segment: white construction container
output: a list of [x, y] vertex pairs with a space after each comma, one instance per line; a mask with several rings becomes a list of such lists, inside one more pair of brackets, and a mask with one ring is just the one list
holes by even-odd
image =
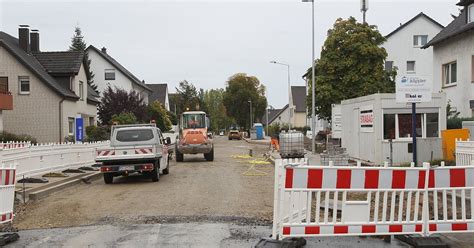
[[300, 132], [290, 132], [288, 133], [280, 133], [279, 138], [280, 150], [280, 154], [282, 158], [303, 158], [304, 156], [304, 137], [302, 133]]

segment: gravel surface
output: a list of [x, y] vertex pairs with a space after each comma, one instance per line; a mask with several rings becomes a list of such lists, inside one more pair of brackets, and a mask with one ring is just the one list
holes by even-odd
[[140, 176], [118, 177], [114, 179], [114, 185], [105, 185], [102, 179], [94, 181], [90, 184], [83, 184], [66, 189], [41, 200], [26, 205], [17, 207], [18, 211], [14, 224], [19, 230], [42, 228], [65, 227], [98, 224], [130, 223], [137, 224], [192, 222], [200, 221], [221, 222], [233, 222], [243, 224], [271, 224], [273, 203], [273, 165], [263, 164], [255, 164], [255, 170], [259, 173], [253, 173], [253, 169], [249, 171], [251, 159], [235, 158], [235, 155], [247, 155], [249, 149], [253, 149], [254, 157], [262, 158], [264, 153], [268, 151], [268, 146], [248, 144], [244, 141], [228, 141], [226, 137], [215, 137], [215, 162], [207, 162], [201, 154], [195, 155], [185, 155], [185, 161], [181, 163], [171, 162], [170, 174], [161, 176], [159, 182], [154, 183], [149, 179]]

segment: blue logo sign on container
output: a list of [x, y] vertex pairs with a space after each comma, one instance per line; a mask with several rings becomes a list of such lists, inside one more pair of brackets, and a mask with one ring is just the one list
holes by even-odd
[[75, 127], [76, 127], [75, 138], [76, 142], [82, 142], [84, 138], [84, 133], [83, 118], [77, 117], [76, 116], [75, 123], [76, 124]]

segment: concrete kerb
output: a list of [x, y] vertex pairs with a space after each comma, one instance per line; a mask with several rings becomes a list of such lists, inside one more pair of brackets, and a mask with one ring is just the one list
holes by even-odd
[[271, 141], [267, 139], [261, 140], [252, 140], [247, 138], [243, 138], [247, 143], [261, 145], [267, 145], [269, 146]]
[[79, 174], [72, 174], [72, 176], [63, 178], [35, 187], [31, 187], [31, 184], [25, 184], [26, 188], [24, 193], [26, 198], [23, 198], [23, 186], [21, 183], [17, 183], [16, 194], [16, 198], [22, 201], [28, 202], [30, 200], [38, 200], [44, 198], [49, 195], [53, 193], [57, 192], [85, 181], [97, 180], [101, 177], [101, 173], [97, 171], [88, 172]]

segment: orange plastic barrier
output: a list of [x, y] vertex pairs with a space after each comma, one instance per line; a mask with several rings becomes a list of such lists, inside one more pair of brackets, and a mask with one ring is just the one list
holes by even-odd
[[451, 161], [455, 160], [455, 157], [456, 139], [466, 140], [469, 139], [469, 129], [451, 129], [449, 130], [443, 130], [441, 131], [442, 143], [443, 159], [447, 161]]
[[279, 151], [280, 149], [280, 148], [279, 144], [278, 139], [274, 138], [271, 138], [271, 147], [276, 150]]

